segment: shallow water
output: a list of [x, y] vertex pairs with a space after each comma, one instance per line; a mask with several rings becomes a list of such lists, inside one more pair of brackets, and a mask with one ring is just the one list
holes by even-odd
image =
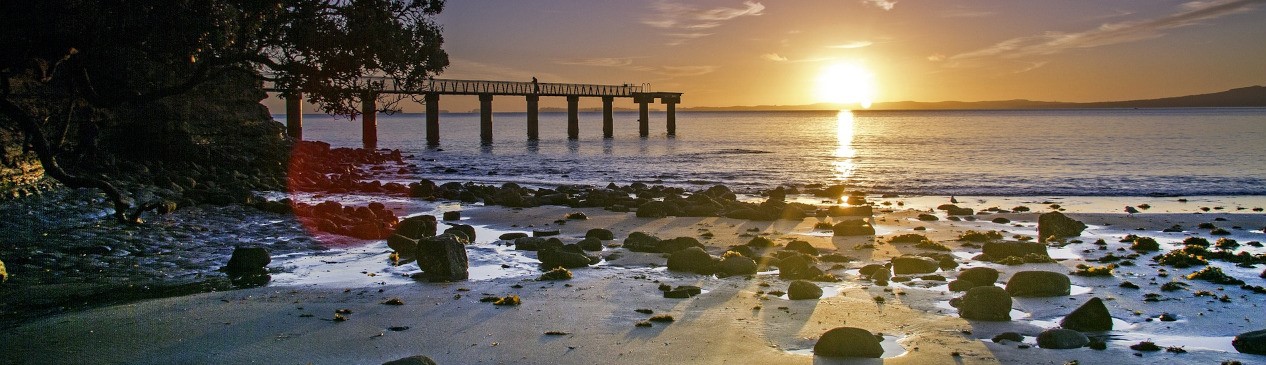
[[[547, 185], [573, 183], [600, 185], [640, 181], [690, 187], [722, 183], [741, 189], [768, 188], [779, 184], [842, 183], [873, 191], [926, 195], [1185, 195], [1266, 195], [1266, 131], [1266, 109], [1258, 108], [1200, 109], [965, 111], [756, 112], [682, 112], [677, 114], [678, 136], [665, 136], [662, 113], [652, 115], [652, 136], [639, 139], [635, 113], [617, 112], [614, 139], [601, 139], [600, 113], [581, 113], [580, 139], [566, 140], [564, 113], [540, 113], [541, 140], [526, 141], [523, 113], [495, 113], [492, 145], [480, 145], [478, 114], [442, 114], [439, 148], [426, 148], [422, 114], [379, 115], [379, 147], [404, 150], [429, 178], [448, 181], [516, 182]], [[306, 115], [305, 137], [345, 147], [360, 147], [360, 123], [319, 115]]]

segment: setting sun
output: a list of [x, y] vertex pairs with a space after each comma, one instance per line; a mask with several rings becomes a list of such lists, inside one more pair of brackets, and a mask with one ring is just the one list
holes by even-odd
[[854, 63], [840, 63], [828, 66], [819, 74], [817, 82], [817, 99], [822, 102], [859, 104], [864, 108], [869, 108], [875, 96], [875, 82], [873, 73], [860, 64]]

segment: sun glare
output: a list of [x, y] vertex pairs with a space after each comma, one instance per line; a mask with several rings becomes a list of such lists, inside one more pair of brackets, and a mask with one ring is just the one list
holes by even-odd
[[843, 104], [858, 104], [865, 108], [869, 108], [875, 95], [875, 82], [873, 73], [860, 64], [854, 63], [840, 63], [828, 66], [818, 75], [817, 95], [818, 101]]

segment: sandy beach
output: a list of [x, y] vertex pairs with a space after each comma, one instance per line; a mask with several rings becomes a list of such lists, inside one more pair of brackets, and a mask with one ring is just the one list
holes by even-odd
[[[1263, 197], [1196, 197], [1180, 203], [1177, 198], [1123, 197], [957, 197], [960, 206], [976, 208], [1028, 206], [1031, 212], [976, 215], [974, 221], [952, 221], [935, 207], [948, 197], [869, 197], [876, 206], [876, 236], [838, 237], [813, 227], [828, 217], [764, 222], [712, 217], [637, 218], [631, 213], [557, 207], [517, 209], [450, 204], [427, 206], [435, 211], [462, 210], [462, 223], [478, 227], [478, 238], [469, 247], [471, 280], [447, 283], [420, 282], [405, 276], [418, 270], [416, 264], [391, 266], [384, 241], [346, 241], [314, 262], [299, 256], [274, 258], [274, 283], [264, 287], [149, 300], [46, 317], [3, 331], [4, 364], [95, 363], [171, 364], [175, 363], [374, 364], [423, 354], [441, 364], [749, 363], [790, 364], [871, 363], [902, 364], [949, 363], [1063, 364], [1075, 360], [1081, 363], [1258, 363], [1266, 357], [1237, 353], [1229, 343], [1234, 335], [1263, 328], [1259, 314], [1262, 295], [1234, 286], [1182, 278], [1201, 267], [1180, 269], [1157, 266], [1149, 257], [1176, 247], [1188, 235], [1215, 239], [1196, 225], [1214, 221], [1240, 243], [1263, 240], [1266, 221], [1251, 208], [1266, 206]], [[986, 266], [1000, 270], [999, 287], [1016, 271], [1035, 270], [1067, 273], [1108, 252], [1124, 257], [1130, 244], [1117, 242], [1127, 233], [1155, 237], [1163, 251], [1139, 256], [1133, 266], [1118, 266], [1111, 277], [1071, 276], [1071, 296], [1014, 299], [1010, 322], [962, 320], [949, 300], [962, 294], [948, 291], [945, 281], [921, 278], [879, 286], [857, 274], [860, 267], [923, 251], [911, 244], [889, 244], [890, 237], [916, 232], [951, 248], [959, 268]], [[635, 230], [664, 238], [696, 236], [713, 256], [760, 235], [782, 246], [793, 240], [807, 241], [823, 254], [836, 253], [856, 259], [838, 266], [818, 265], [843, 280], [815, 283], [825, 289], [821, 299], [791, 300], [770, 292], [788, 290], [773, 267], [751, 276], [718, 277], [666, 270], [664, 254], [631, 252], [618, 246]], [[972, 260], [981, 250], [956, 240], [964, 231], [1000, 230], [1009, 240], [1036, 235], [1036, 219], [1053, 204], [1089, 226], [1076, 243], [1048, 249], [1057, 262], [1009, 266]], [[589, 228], [609, 228], [617, 239], [606, 241], [599, 265], [571, 270], [575, 277], [565, 281], [539, 281], [534, 252], [516, 251], [495, 237], [501, 233], [557, 228], [564, 243], [578, 242]], [[1114, 331], [1092, 334], [1107, 341], [1107, 349], [1039, 349], [1034, 338], [1093, 296], [1103, 299], [1114, 320]], [[822, 333], [839, 326], [857, 327], [884, 336], [882, 359], [839, 359], [814, 356], [811, 349]], [[664, 298], [658, 286], [699, 285], [703, 293], [687, 299]], [[1214, 262], [1251, 286], [1266, 284], [1255, 269]], [[1141, 341], [1182, 349], [1186, 353], [1129, 349]], [[518, 306], [495, 306], [480, 299], [515, 295], [522, 300]], [[674, 319], [639, 328], [636, 324], [661, 313]], [[1024, 335], [1022, 342], [990, 340], [1005, 331]], [[1147, 203], [1151, 208], [1128, 216], [1119, 207]], [[1160, 291], [1158, 286], [1171, 280], [1187, 283], [1178, 291]], [[554, 223], [571, 212], [584, 212], [589, 219]], [[917, 215], [936, 211], [939, 221], [919, 221]], [[1159, 232], [1176, 224], [1186, 228], [1181, 233]], [[953, 281], [956, 269], [935, 272]], [[1140, 290], [1119, 287], [1125, 280], [1139, 285]], [[1159, 301], [1145, 301], [1145, 293], [1159, 293]], [[1104, 251], [1092, 242], [1101, 238], [1108, 242]], [[397, 297], [403, 305], [382, 304]], [[1260, 247], [1241, 246], [1260, 255]], [[1001, 216], [1011, 223], [992, 223]], [[1160, 321], [1164, 313], [1177, 320]], [[1196, 296], [1205, 290], [1216, 296]]]

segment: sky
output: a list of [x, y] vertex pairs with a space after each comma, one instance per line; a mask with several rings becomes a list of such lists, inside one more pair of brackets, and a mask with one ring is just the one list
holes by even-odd
[[[449, 1], [439, 19], [452, 65], [436, 78], [509, 80], [611, 84], [649, 84], [653, 90], [684, 92], [682, 106], [785, 105], [811, 104], [851, 95], [846, 101], [971, 101], [1019, 99], [1080, 102], [1140, 99], [1204, 93], [1266, 83], [1266, 0], [1167, 1], [1163, 0], [1029, 1], [1003, 0], [830, 0], [764, 1], [744, 0], [678, 1], [559, 0], [547, 1], [483, 0]], [[441, 109], [464, 111], [478, 107], [475, 97], [447, 96], [441, 99]], [[499, 97], [493, 105], [497, 111], [522, 111], [522, 98]], [[562, 98], [542, 98], [542, 106], [564, 106]], [[581, 107], [599, 106], [599, 101], [582, 99]]]

